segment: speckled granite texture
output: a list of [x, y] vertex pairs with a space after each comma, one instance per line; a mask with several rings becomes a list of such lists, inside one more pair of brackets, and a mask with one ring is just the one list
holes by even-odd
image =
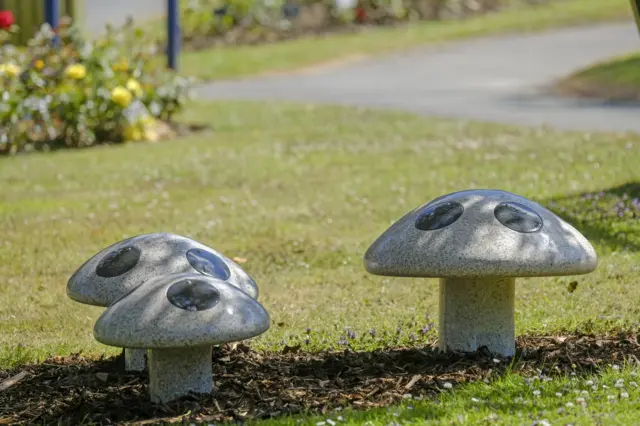
[[210, 247], [185, 237], [168, 233], [156, 233], [136, 236], [114, 244], [101, 251], [86, 262], [74, 273], [67, 283], [67, 293], [70, 298], [81, 303], [107, 307], [116, 300], [149, 279], [156, 276], [177, 273], [198, 272], [224, 280], [244, 291], [254, 298], [258, 298], [258, 288], [254, 280], [234, 262]]
[[593, 271], [597, 265], [597, 256], [591, 244], [573, 227], [542, 206], [516, 194], [497, 190], [468, 190], [442, 196], [414, 210], [395, 223], [376, 240], [365, 254], [364, 260], [367, 271], [376, 275], [427, 277], [481, 277], [485, 276], [508, 277], [549, 276], [583, 274]]
[[260, 303], [246, 293], [222, 280], [196, 273], [184, 273], [160, 276], [150, 279], [114, 303], [104, 311], [95, 324], [94, 333], [95, 339], [107, 345], [129, 348], [148, 348], [149, 360], [150, 396], [153, 401], [166, 402], [191, 392], [207, 393], [212, 391], [211, 345], [243, 340], [262, 334], [270, 327], [269, 315]]
[[161, 276], [153, 278], [137, 288], [105, 310], [95, 324], [94, 335], [97, 340], [108, 345], [129, 348], [174, 348], [205, 345], [211, 345], [242, 340], [256, 336], [266, 331], [269, 327], [269, 315], [261, 304], [244, 292], [221, 280], [199, 274], [187, 273]]
[[124, 348], [125, 358], [125, 371], [143, 371], [146, 369], [147, 359], [147, 351], [144, 349]]
[[484, 346], [496, 355], [513, 356], [515, 351], [514, 302], [516, 277], [568, 275], [586, 274], [597, 268], [597, 256], [592, 246], [576, 229], [542, 206], [521, 196], [501, 190], [466, 190], [441, 196], [407, 214], [396, 222], [377, 239], [365, 253], [364, 262], [367, 272], [378, 275], [409, 277], [440, 277], [439, 345], [443, 351], [472, 352]]
[[211, 393], [213, 388], [212, 369], [212, 346], [201, 346], [199, 347], [172, 349], [149, 349], [149, 393], [152, 401], [158, 403], [165, 403], [191, 393], [202, 394]]
[[442, 351], [465, 352], [473, 352], [483, 346], [494, 354], [509, 357], [515, 355], [515, 323], [514, 316], [515, 278], [484, 279], [472, 278], [444, 278], [440, 280], [439, 321], [439, 346]]

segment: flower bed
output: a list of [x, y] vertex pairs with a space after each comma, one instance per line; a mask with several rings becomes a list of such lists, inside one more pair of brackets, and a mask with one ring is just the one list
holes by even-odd
[[104, 143], [119, 143], [127, 141], [154, 140], [169, 136], [173, 115], [179, 111], [188, 97], [189, 80], [162, 69], [153, 70], [149, 65], [156, 51], [141, 32], [137, 30], [127, 44], [114, 30], [95, 44], [84, 39], [67, 18], [54, 32], [46, 23], [25, 47], [14, 46], [9, 41], [13, 32], [17, 30], [14, 25], [4, 25], [0, 32], [0, 155], [39, 149], [45, 150], [64, 147], [83, 147]]
[[192, 0], [184, 3], [182, 14], [182, 26], [183, 38], [186, 48], [195, 50], [222, 44], [254, 44], [294, 38], [304, 35], [346, 31], [355, 31], [372, 26], [391, 25], [422, 20], [436, 20], [459, 19], [480, 14], [493, 12], [512, 7], [536, 5], [560, 0]]

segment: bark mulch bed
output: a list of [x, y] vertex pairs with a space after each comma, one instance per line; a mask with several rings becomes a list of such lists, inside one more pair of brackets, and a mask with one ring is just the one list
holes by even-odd
[[[465, 382], [488, 379], [504, 373], [510, 363], [498, 360], [483, 351], [465, 356], [444, 355], [431, 348], [414, 348], [358, 352], [353, 351], [309, 353], [288, 347], [280, 353], [258, 353], [241, 344], [215, 348], [213, 357], [215, 390], [211, 396], [187, 397], [166, 405], [152, 404], [148, 399], [146, 374], [123, 373], [122, 358], [91, 360], [78, 355], [51, 358], [39, 364], [21, 366], [11, 371], [0, 371], [0, 424], [74, 424], [91, 422], [97, 424], [154, 424], [159, 422], [186, 421], [221, 422], [266, 418], [303, 412], [324, 413], [337, 407], [371, 408], [400, 402], [405, 394], [427, 397], [437, 395], [445, 381], [457, 385]], [[639, 363], [640, 348], [635, 335], [611, 337], [583, 335], [579, 336], [523, 337], [518, 339], [518, 352], [512, 369], [523, 375], [540, 374], [540, 368], [548, 375], [593, 372], [606, 365], [628, 361]]]

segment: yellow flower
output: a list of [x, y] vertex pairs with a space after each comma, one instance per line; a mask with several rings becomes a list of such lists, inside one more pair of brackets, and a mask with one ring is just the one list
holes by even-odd
[[111, 100], [115, 103], [124, 108], [125, 108], [131, 103], [132, 99], [132, 95], [130, 91], [125, 88], [121, 86], [117, 86], [112, 90], [111, 95]]
[[74, 64], [68, 66], [65, 71], [65, 75], [70, 78], [75, 80], [79, 80], [84, 78], [86, 75], [86, 68], [84, 65], [80, 64]]
[[142, 97], [143, 93], [141, 86], [138, 81], [132, 78], [130, 78], [127, 82], [125, 87], [137, 97]]
[[138, 128], [140, 127], [136, 126], [129, 125], [124, 129], [123, 136], [126, 142], [127, 141], [140, 141], [143, 137], [143, 132]]
[[43, 60], [39, 59], [34, 62], [34, 68], [38, 71], [42, 70], [44, 68], [45, 64]]
[[155, 128], [149, 128], [145, 127], [143, 136], [144, 140], [149, 141], [157, 141], [159, 138], [158, 133]]
[[140, 118], [139, 122], [144, 126], [151, 126], [156, 124], [156, 120], [153, 116], [149, 115], [144, 115], [144, 116]]
[[123, 59], [113, 65], [112, 67], [113, 71], [127, 71], [129, 66], [128, 67], [128, 63], [126, 59]]
[[20, 67], [13, 63], [8, 63], [6, 64], [0, 64], [0, 74], [2, 75], [6, 75], [10, 77], [15, 77], [19, 74], [21, 70]]

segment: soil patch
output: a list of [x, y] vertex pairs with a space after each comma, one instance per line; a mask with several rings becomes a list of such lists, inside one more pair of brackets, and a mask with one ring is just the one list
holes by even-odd
[[[242, 344], [215, 348], [213, 358], [215, 389], [213, 394], [199, 397], [195, 395], [164, 405], [153, 404], [148, 399], [146, 374], [123, 373], [122, 357], [92, 360], [78, 355], [51, 358], [39, 364], [21, 366], [11, 371], [0, 371], [0, 383], [13, 383], [0, 392], [0, 424], [75, 424], [91, 422], [98, 424], [152, 424], [175, 421], [201, 421], [205, 422], [242, 421], [306, 412], [324, 413], [337, 407], [370, 408], [398, 403], [407, 394], [431, 397], [440, 392], [445, 381], [457, 385], [471, 381], [490, 379], [505, 372], [510, 363], [495, 358], [484, 351], [463, 356], [445, 355], [432, 348], [401, 348], [368, 352], [329, 352], [311, 353], [300, 351], [299, 347], [287, 347], [280, 353], [259, 353]], [[518, 339], [516, 360], [510, 369], [524, 375], [540, 374], [539, 368], [547, 375], [586, 374], [609, 364], [619, 364], [625, 361], [639, 362], [640, 348], [635, 336], [581, 336], [523, 337]]]

